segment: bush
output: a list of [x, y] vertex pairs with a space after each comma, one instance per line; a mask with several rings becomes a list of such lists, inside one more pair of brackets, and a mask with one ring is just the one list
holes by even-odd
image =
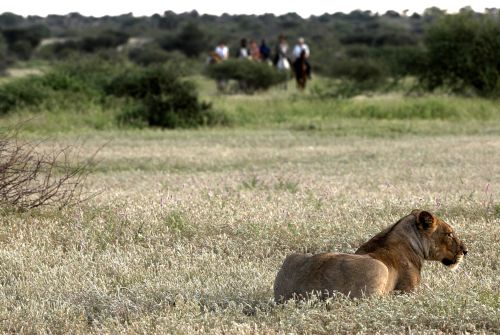
[[141, 67], [124, 63], [114, 63], [104, 62], [97, 59], [75, 62], [70, 62], [59, 65], [45, 75], [18, 79], [0, 86], [0, 115], [20, 108], [34, 106], [39, 110], [44, 108], [55, 109], [67, 109], [66, 113], [75, 110], [85, 110], [90, 105], [98, 105], [111, 109], [124, 111], [120, 116], [118, 122], [122, 124], [137, 126], [149, 125], [169, 128], [219, 124], [227, 122], [223, 115], [216, 114], [207, 103], [199, 102], [195, 85], [181, 78], [178, 70], [171, 67], [159, 66]]
[[[407, 48], [396, 47], [374, 48], [361, 46], [347, 49], [347, 55], [352, 57], [335, 59], [325, 66], [323, 73], [331, 80], [327, 80], [323, 86], [316, 86], [313, 90], [314, 94], [321, 98], [347, 98], [368, 92], [381, 91], [386, 91], [394, 87], [397, 83], [399, 78], [409, 74], [413, 71], [413, 65], [417, 63], [418, 56], [413, 57], [406, 60], [402, 60], [403, 51]], [[408, 48], [409, 54], [414, 48]]]
[[84, 60], [62, 63], [57, 66], [47, 73], [40, 76], [33, 76], [17, 79], [0, 86], [0, 114], [5, 114], [19, 108], [34, 106], [39, 106], [43, 104], [53, 106], [70, 105], [74, 106], [84, 104], [93, 99], [99, 99], [103, 98], [102, 91], [112, 77], [117, 75], [122, 69], [119, 64], [113, 64], [93, 58]]
[[354, 46], [350, 46], [345, 50], [347, 58], [356, 58], [358, 63], [364, 63], [368, 62], [372, 67], [375, 62], [386, 71], [388, 75], [394, 78], [399, 78], [410, 75], [415, 75], [421, 71], [425, 63], [425, 51], [423, 47], [419, 46], [396, 46], [370, 47], [362, 45], [358, 45]]
[[426, 64], [419, 76], [420, 81], [430, 90], [440, 87], [450, 88], [453, 92], [462, 93], [472, 90], [480, 95], [487, 96], [500, 95], [500, 20], [492, 16], [485, 15], [479, 16], [469, 12], [464, 12], [460, 14], [443, 17], [428, 30], [425, 37], [425, 44], [427, 48], [427, 57]]
[[87, 36], [75, 38], [69, 38], [65, 41], [51, 44], [42, 47], [38, 52], [38, 56], [44, 59], [67, 59], [83, 53], [90, 53], [94, 54], [102, 52], [106, 50], [114, 50], [118, 47], [128, 42], [129, 35], [124, 33], [111, 30], [107, 30], [98, 33], [92, 36]]
[[374, 87], [384, 82], [387, 78], [387, 72], [383, 64], [374, 60], [368, 59], [361, 59], [352, 58], [348, 59], [336, 59], [330, 66], [327, 73], [329, 77], [343, 79], [365, 84], [365, 86], [372, 86]]
[[60, 63], [51, 71], [42, 77], [44, 86], [53, 90], [60, 91], [83, 92], [93, 96], [99, 95], [112, 78], [122, 71], [125, 64], [119, 62], [113, 63], [100, 59], [96, 56], [91, 58], [80, 58], [71, 60], [66, 62]]
[[168, 61], [180, 62], [184, 61], [185, 56], [181, 53], [176, 51], [168, 52], [164, 50], [157, 45], [147, 45], [143, 47], [139, 48], [133, 48], [128, 52], [128, 56], [130, 60], [137, 64], [145, 66], [164, 63]]
[[136, 67], [131, 68], [114, 78], [106, 88], [106, 93], [130, 99], [128, 107], [119, 119], [123, 124], [156, 126], [168, 128], [189, 127], [214, 124], [223, 121], [214, 114], [209, 104], [199, 101], [194, 83], [181, 79], [177, 71], [169, 67], [154, 66], [145, 68]]
[[49, 36], [50, 32], [47, 27], [43, 26], [36, 25], [24, 28], [12, 28], [3, 30], [2, 34], [8, 46], [8, 49], [10, 53], [20, 59], [25, 60], [29, 59], [33, 51], [39, 44], [42, 39]]
[[43, 81], [36, 77], [24, 78], [16, 80], [4, 85], [0, 85], [0, 115], [6, 114], [14, 109], [38, 104], [46, 98], [47, 93], [43, 86]]
[[192, 22], [185, 25], [181, 31], [174, 37], [168, 35], [160, 39], [159, 43], [164, 50], [171, 51], [178, 50], [184, 53], [188, 57], [196, 57], [207, 50], [210, 46], [206, 33], [195, 23]]
[[284, 72], [279, 71], [265, 63], [234, 59], [235, 60], [228, 60], [217, 64], [209, 65], [206, 72], [209, 77], [218, 81], [225, 80], [237, 80], [240, 84], [240, 88], [249, 93], [259, 90], [265, 90], [274, 85], [284, 82], [288, 80], [288, 74]]
[[96, 36], [92, 36], [84, 37], [78, 44], [79, 50], [84, 52], [93, 53], [100, 49], [104, 49], [115, 48], [118, 46], [125, 44], [128, 40], [129, 36], [122, 32], [109, 30], [102, 32]]

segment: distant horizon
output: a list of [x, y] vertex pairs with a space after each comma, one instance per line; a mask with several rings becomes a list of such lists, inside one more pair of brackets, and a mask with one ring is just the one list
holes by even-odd
[[118, 16], [132, 13], [133, 17], [150, 16], [157, 14], [162, 14], [168, 10], [178, 14], [196, 11], [201, 15], [206, 14], [219, 16], [224, 14], [235, 15], [254, 15], [273, 14], [277, 16], [289, 13], [295, 13], [304, 18], [326, 14], [343, 13], [347, 14], [353, 11], [358, 10], [381, 14], [391, 10], [401, 14], [406, 10], [408, 15], [415, 13], [422, 14], [426, 8], [436, 7], [449, 13], [455, 13], [465, 7], [470, 7], [477, 12], [484, 12], [486, 8], [498, 8], [500, 4], [496, 1], [486, 0], [474, 1], [473, 5], [466, 1], [434, 1], [424, 0], [416, 4], [406, 5], [394, 0], [386, 0], [375, 3], [365, 0], [353, 0], [347, 3], [332, 3], [325, 5], [323, 1], [312, 0], [302, 3], [296, 3], [286, 7], [279, 3], [262, 0], [255, 0], [251, 3], [236, 3], [232, 1], [216, 1], [208, 2], [197, 0], [186, 0], [181, 2], [168, 4], [164, 1], [154, 0], [144, 0], [139, 3], [130, 1], [121, 1], [117, 3], [110, 1], [105, 2], [95, 0], [62, 2], [57, 0], [48, 0], [41, 2], [29, 0], [20, 0], [7, 4], [0, 4], [0, 13], [10, 12], [25, 17], [30, 16], [67, 15], [71, 13], [77, 13], [89, 17]]

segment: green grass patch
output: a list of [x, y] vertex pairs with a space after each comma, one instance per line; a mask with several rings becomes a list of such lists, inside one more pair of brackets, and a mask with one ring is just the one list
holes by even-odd
[[[500, 105], [497, 100], [491, 100], [480, 98], [468, 98], [444, 95], [406, 96], [401, 92], [369, 96], [359, 96], [349, 99], [320, 98], [314, 93], [317, 87], [327, 87], [322, 77], [315, 77], [311, 83], [310, 90], [299, 92], [291, 80], [288, 84], [288, 90], [281, 87], [275, 87], [267, 91], [248, 95], [243, 94], [225, 95], [217, 92], [215, 82], [201, 76], [193, 76], [186, 79], [195, 84], [194, 88], [200, 92], [200, 99], [212, 104], [210, 122], [205, 118], [199, 118], [202, 122], [214, 123], [220, 127], [243, 128], [289, 129], [294, 131], [317, 132], [326, 132], [341, 136], [370, 136], [396, 137], [405, 135], [450, 134], [500, 134]], [[123, 129], [118, 121], [137, 106], [136, 102], [126, 98], [110, 97], [102, 97], [90, 88], [85, 88], [83, 82], [73, 82], [65, 77], [50, 82], [50, 89], [39, 90], [40, 85], [46, 85], [49, 77], [22, 78], [20, 81], [12, 80], [0, 87], [0, 89], [17, 91], [17, 86], [26, 86], [25, 92], [30, 92], [27, 101], [34, 101], [30, 106], [16, 106], [16, 112], [1, 117], [0, 122], [4, 125], [15, 124], [34, 117], [34, 122], [26, 124], [25, 131], [48, 134], [62, 132], [87, 132], [94, 129], [100, 130]], [[106, 77], [93, 75], [84, 82], [99, 82], [106, 81]], [[171, 100], [162, 96], [160, 109], [170, 104]], [[6, 98], [3, 104], [17, 104], [18, 98]], [[66, 87], [64, 92], [54, 89], [59, 87]], [[149, 111], [157, 112], [154, 108]]]
[[242, 96], [232, 97], [219, 97], [214, 99], [214, 106], [224, 110], [236, 125], [243, 126], [257, 126], [310, 123], [327, 124], [340, 119], [399, 120], [433, 120], [462, 122], [467, 121], [487, 121], [500, 120], [500, 104], [496, 101], [477, 98], [443, 97], [436, 96], [416, 97], [392, 96], [370, 97], [360, 97], [348, 100], [322, 99], [316, 99], [312, 96], [301, 96], [269, 97], [265, 95], [247, 97]]

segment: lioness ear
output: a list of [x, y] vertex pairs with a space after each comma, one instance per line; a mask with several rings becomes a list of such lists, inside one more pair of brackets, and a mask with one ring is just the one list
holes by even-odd
[[435, 221], [436, 222], [435, 218], [430, 212], [426, 211], [419, 211], [415, 210], [411, 212], [416, 216], [416, 219], [417, 225], [420, 229], [425, 230], [432, 229], [435, 225]]

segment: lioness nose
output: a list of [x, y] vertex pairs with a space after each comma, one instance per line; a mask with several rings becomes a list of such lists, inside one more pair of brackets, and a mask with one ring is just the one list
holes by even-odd
[[468, 252], [468, 250], [466, 246], [462, 244], [462, 251], [464, 256], [466, 256]]

